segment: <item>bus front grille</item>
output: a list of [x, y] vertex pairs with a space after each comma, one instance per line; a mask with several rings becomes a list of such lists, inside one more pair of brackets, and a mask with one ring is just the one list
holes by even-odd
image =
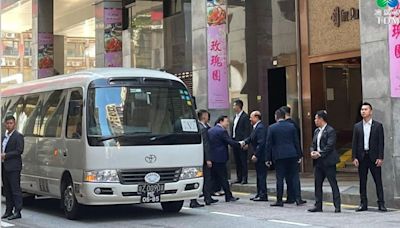
[[123, 184], [129, 185], [136, 184], [141, 184], [145, 183], [145, 179], [144, 179], [147, 174], [153, 172], [158, 173], [160, 176], [160, 180], [158, 183], [178, 182], [180, 176], [181, 170], [180, 168], [169, 168], [165, 169], [161, 169], [141, 170], [121, 170], [119, 171], [119, 175], [120, 183]]

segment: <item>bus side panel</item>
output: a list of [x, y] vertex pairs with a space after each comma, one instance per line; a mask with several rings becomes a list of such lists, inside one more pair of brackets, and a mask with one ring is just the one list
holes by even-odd
[[35, 137], [25, 137], [24, 140], [24, 151], [22, 155], [23, 165], [22, 173], [21, 178], [21, 187], [24, 192], [33, 193], [37, 192], [39, 190], [38, 183], [38, 177], [37, 179], [38, 174], [37, 172], [38, 168], [38, 164], [36, 152], [36, 146], [37, 138]]

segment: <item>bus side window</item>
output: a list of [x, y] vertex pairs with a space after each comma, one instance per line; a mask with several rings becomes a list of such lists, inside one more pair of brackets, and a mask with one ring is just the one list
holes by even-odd
[[18, 126], [23, 128], [23, 134], [26, 136], [39, 136], [40, 124], [39, 118], [37, 118], [41, 111], [42, 105], [42, 100], [38, 94], [34, 95], [29, 95], [27, 96], [25, 101], [23, 110], [20, 114], [18, 118], [19, 124], [18, 122]]
[[78, 90], [73, 90], [71, 93], [70, 99], [68, 107], [66, 135], [67, 138], [78, 139], [80, 139], [82, 135], [82, 115], [83, 101], [82, 90], [80, 89]]
[[66, 93], [61, 90], [57, 90], [48, 95], [48, 99], [44, 102], [44, 106], [43, 111], [41, 117], [41, 126], [40, 135], [47, 137], [61, 137], [61, 132], [64, 112], [65, 100]]

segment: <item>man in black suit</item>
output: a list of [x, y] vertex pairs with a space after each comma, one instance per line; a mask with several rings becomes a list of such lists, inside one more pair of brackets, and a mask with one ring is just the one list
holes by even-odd
[[[294, 174], [294, 180], [295, 184], [293, 183], [288, 183], [286, 179], [287, 189], [287, 199], [284, 203], [288, 204], [292, 204], [296, 202], [296, 198], [300, 204], [304, 204], [308, 202], [304, 200], [303, 200], [301, 196], [301, 191], [300, 174], [299, 176], [301, 159], [299, 159], [298, 163], [297, 170]], [[301, 142], [301, 133], [300, 128], [296, 122], [291, 118], [291, 108], [287, 106], [282, 106], [281, 108], [285, 113], [285, 120], [290, 123], [294, 125], [296, 129], [299, 143]], [[299, 195], [293, 195], [294, 193], [293, 189], [292, 189], [294, 185], [298, 186], [297, 193]], [[299, 145], [300, 150], [301, 149], [301, 145]]]
[[[293, 178], [298, 166], [298, 161], [301, 157], [301, 151], [299, 145], [296, 129], [293, 125], [285, 120], [285, 113], [279, 108], [275, 113], [275, 118], [277, 122], [269, 127], [267, 135], [267, 151], [266, 156], [267, 166], [270, 166], [274, 161], [276, 170], [277, 188], [277, 202], [270, 206], [277, 207], [275, 206], [283, 207], [283, 200], [282, 202], [284, 187], [284, 178], [290, 183], [294, 183]], [[293, 186], [293, 192], [298, 190], [298, 186]], [[302, 204], [299, 202], [295, 202], [299, 205]], [[297, 191], [293, 194], [297, 196]]]
[[333, 196], [333, 200], [335, 208], [335, 213], [341, 213], [341, 201], [340, 194], [336, 178], [336, 164], [340, 161], [339, 156], [336, 150], [336, 133], [334, 128], [327, 124], [327, 112], [323, 110], [320, 111], [318, 111], [315, 117], [315, 124], [317, 128], [314, 133], [313, 142], [311, 149], [311, 156], [314, 161], [315, 192], [315, 200], [316, 200], [314, 208], [307, 210], [310, 212], [322, 212], [323, 192], [322, 193], [323, 183], [326, 177], [331, 185]]
[[265, 155], [266, 135], [267, 129], [261, 121], [261, 114], [258, 110], [251, 113], [250, 118], [251, 123], [253, 126], [253, 130], [250, 137], [241, 142], [242, 146], [250, 144], [253, 148], [254, 154], [251, 159], [255, 163], [257, 178], [257, 193], [255, 197], [251, 198], [251, 200], [256, 201], [268, 201], [267, 192], [266, 182], [267, 174], [267, 168], [265, 162]]
[[23, 201], [22, 200], [22, 193], [20, 185], [20, 179], [22, 167], [22, 160], [21, 156], [23, 152], [24, 148], [24, 138], [22, 134], [15, 130], [15, 118], [12, 116], [7, 116], [5, 119], [5, 127], [7, 131], [2, 138], [1, 152], [2, 168], [2, 180], [6, 201], [6, 210], [4, 214], [1, 218], [8, 218], [8, 220], [18, 219], [21, 218], [21, 213]]
[[231, 145], [233, 147], [241, 147], [240, 143], [235, 141], [230, 138], [227, 130], [229, 127], [229, 120], [227, 116], [222, 116], [217, 119], [217, 124], [212, 128], [208, 130], [209, 141], [210, 147], [212, 166], [212, 172], [216, 175], [216, 180], [222, 187], [225, 193], [225, 198], [226, 202], [233, 202], [238, 200], [238, 198], [232, 196], [232, 191], [231, 193], [228, 178], [226, 163], [229, 161], [228, 145]]
[[372, 119], [373, 110], [371, 103], [363, 103], [361, 110], [362, 121], [356, 124], [355, 124], [353, 132], [352, 155], [354, 165], [358, 168], [360, 183], [360, 190], [361, 204], [356, 211], [364, 211], [368, 210], [367, 189], [367, 181], [368, 169], [371, 172], [375, 183], [378, 201], [378, 207], [380, 211], [386, 212], [387, 210], [385, 206], [382, 180], [381, 173], [381, 169], [384, 157], [384, 130], [382, 124]]
[[[218, 200], [212, 199], [211, 194], [211, 181], [211, 173], [212, 163], [211, 159], [209, 143], [208, 130], [210, 128], [208, 124], [209, 120], [210, 114], [208, 111], [204, 110], [199, 110], [198, 115], [198, 120], [200, 131], [202, 135], [203, 143], [203, 154], [204, 158], [203, 169], [203, 179], [204, 177], [203, 190], [204, 200], [206, 204], [207, 205], [211, 205], [211, 203], [215, 203], [219, 201]], [[190, 203], [190, 207], [193, 208], [203, 207], [204, 205], [198, 203], [196, 199], [192, 199]]]
[[[243, 101], [239, 100], [236, 100], [233, 105], [233, 109], [235, 113], [235, 116], [233, 120], [233, 125], [231, 130], [232, 134], [232, 139], [238, 142], [244, 140], [249, 137], [252, 130], [248, 114], [243, 111]], [[239, 183], [246, 184], [248, 183], [248, 166], [247, 162], [248, 156], [248, 152], [246, 147], [240, 148], [233, 148], [234, 155], [236, 167], [237, 179], [235, 183]]]

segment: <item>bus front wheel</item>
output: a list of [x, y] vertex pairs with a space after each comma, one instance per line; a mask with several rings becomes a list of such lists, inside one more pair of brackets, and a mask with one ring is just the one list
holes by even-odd
[[177, 213], [182, 209], [184, 201], [173, 201], [171, 202], [165, 202], [161, 203], [162, 208], [164, 212], [171, 213]]
[[63, 182], [62, 187], [63, 185], [61, 196], [62, 204], [64, 211], [65, 215], [68, 219], [73, 220], [77, 219], [79, 216], [79, 212], [80, 206], [76, 199], [72, 181], [70, 178], [66, 178]]

